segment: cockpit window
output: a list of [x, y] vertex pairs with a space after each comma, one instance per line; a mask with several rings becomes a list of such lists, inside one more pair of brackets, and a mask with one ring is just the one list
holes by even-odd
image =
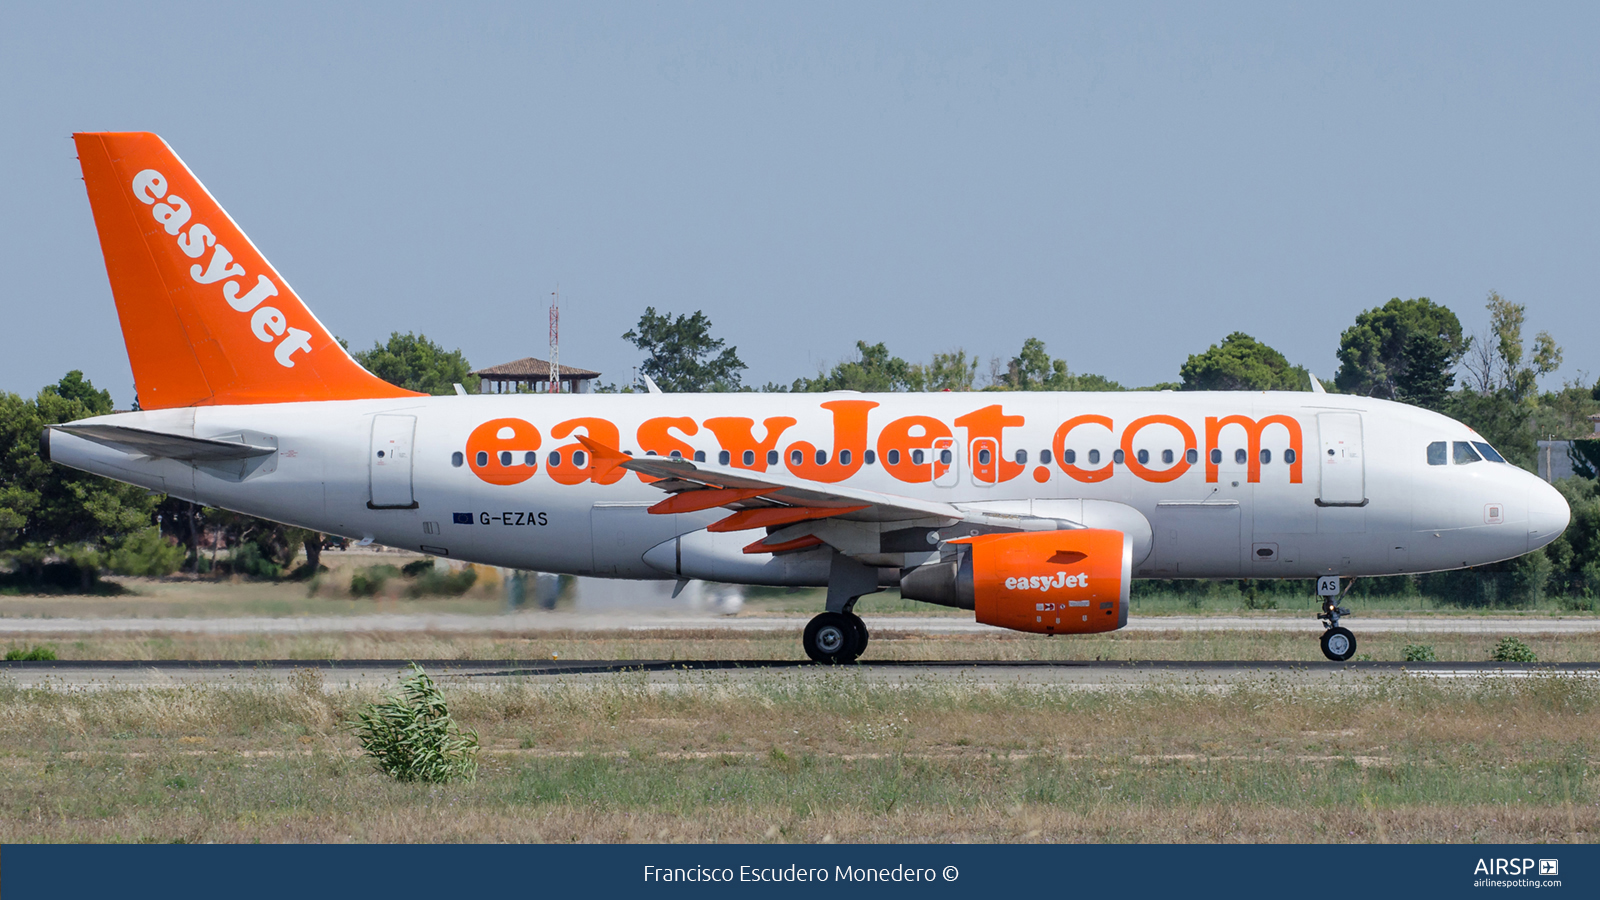
[[1482, 461], [1482, 458], [1469, 442], [1458, 441], [1453, 443], [1453, 461], [1457, 466]]
[[1503, 463], [1507, 461], [1486, 442], [1473, 441], [1472, 444], [1486, 460]]
[[1431, 466], [1443, 466], [1448, 463], [1447, 442], [1441, 441], [1436, 441], [1429, 444], [1427, 448], [1427, 463]]

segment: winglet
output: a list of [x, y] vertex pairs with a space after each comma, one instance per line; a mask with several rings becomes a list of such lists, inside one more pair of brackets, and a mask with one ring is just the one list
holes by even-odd
[[595, 471], [593, 477], [596, 481], [602, 480], [623, 463], [631, 458], [615, 448], [584, 435], [577, 435], [577, 440], [585, 446], [590, 451], [592, 458], [591, 464]]
[[1318, 378], [1312, 373], [1308, 373], [1312, 392], [1318, 394], [1325, 394], [1326, 390]]

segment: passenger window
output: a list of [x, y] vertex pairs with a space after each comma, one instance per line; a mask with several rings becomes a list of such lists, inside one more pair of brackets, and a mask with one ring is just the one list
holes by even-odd
[[1430, 443], [1427, 447], [1427, 463], [1431, 466], [1443, 466], [1447, 464], [1447, 444], [1443, 441], [1437, 441]]
[[987, 466], [991, 460], [991, 454], [989, 448], [983, 448], [979, 450], [978, 457], [978, 464]]
[[748, 467], [755, 465], [755, 451], [746, 449], [743, 453], [741, 458], [744, 465]]
[[900, 462], [900, 451], [896, 449], [890, 449], [887, 454], [887, 463], [890, 465], [898, 465]]
[[1028, 451], [1025, 449], [1018, 449], [1015, 453], [1015, 462], [1018, 464], [1026, 464], [1028, 461]]
[[866, 465], [875, 465], [876, 457], [874, 450], [867, 449], [869, 450], [864, 451], [864, 461]]
[[921, 465], [924, 463], [925, 459], [924, 451], [920, 449], [914, 449], [911, 455], [913, 465]]
[[[726, 450], [719, 451], [718, 462], [719, 465], [726, 466], [730, 464], [731, 460], [731, 456], [730, 452]], [[746, 451], [747, 456], [750, 451]]]
[[1247, 454], [1246, 450], [1241, 448], [1236, 450], [1234, 454], [1234, 460], [1236, 464], [1245, 464], [1247, 460]]
[[1113, 462], [1116, 464], [1123, 464], [1124, 460], [1124, 454], [1122, 450], [1118, 449], [1113, 452]]
[[682, 459], [683, 457], [681, 451], [674, 449], [669, 454], [670, 458], [677, 459]]
[[[550, 467], [560, 467], [562, 460], [562, 454], [557, 451], [553, 451], [548, 454], [547, 462]], [[526, 455], [525, 464], [530, 465], [534, 465], [534, 454], [530, 452]]]
[[1292, 449], [1286, 449], [1283, 455], [1284, 461], [1287, 464], [1293, 464], [1296, 460], [1296, 452]]
[[1453, 441], [1453, 462], [1457, 465], [1471, 464], [1482, 460], [1478, 453], [1473, 448], [1470, 442]]
[[1209, 454], [1210, 462], [1214, 465], [1222, 463], [1222, 451], [1214, 447]]
[[1487, 443], [1474, 441], [1472, 444], [1481, 454], [1485, 460], [1503, 463], [1507, 461]]
[[479, 451], [476, 455], [476, 465], [480, 468], [486, 467], [488, 464], [488, 455], [486, 451]]
[[845, 450], [841, 450], [837, 457], [839, 465], [844, 466], [848, 466], [851, 464], [852, 456], [852, 452], [846, 448]]
[[803, 464], [803, 453], [798, 449], [791, 450], [790, 459], [791, 465], [798, 466]]
[[[1097, 448], [1089, 451], [1087, 455], [1088, 461], [1091, 465], [1099, 463], [1101, 455]], [[1070, 453], [1073, 451], [1067, 451]]]
[[814, 457], [816, 465], [821, 466], [826, 464], [827, 460], [827, 450], [819, 449], [815, 451]]
[[580, 468], [587, 468], [587, 457], [585, 451], [574, 451], [572, 458], [573, 466]]
[[704, 451], [694, 451], [694, 462], [706, 462], [706, 455]]
[[1198, 451], [1194, 448], [1190, 448], [1186, 450], [1185, 459], [1188, 464], [1195, 464], [1198, 460]]
[[1149, 455], [1148, 451], [1144, 449], [1137, 450], [1136, 458], [1140, 464], [1147, 464], [1149, 460]]
[[1167, 449], [1162, 451], [1162, 461], [1166, 464], [1170, 464], [1174, 462], [1174, 454], [1172, 450]]
[[940, 463], [948, 466], [952, 463], [953, 459], [952, 451], [945, 449], [940, 451], [939, 458]]
[[451, 461], [452, 467], [461, 467], [464, 463], [464, 454], [459, 451], [452, 453]]
[[1259, 452], [1260, 463], [1265, 464], [1270, 464], [1272, 460], [1272, 452], [1268, 449], [1261, 449]]
[[1052, 459], [1052, 452], [1048, 449], [1040, 451], [1039, 459], [1041, 463], [1047, 465], [1051, 463]]
[[770, 466], [779, 464], [779, 453], [775, 450], [769, 450], [767, 453], [767, 464]]

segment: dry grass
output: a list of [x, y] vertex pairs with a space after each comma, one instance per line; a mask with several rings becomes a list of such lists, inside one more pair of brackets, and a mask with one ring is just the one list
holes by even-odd
[[445, 786], [399, 785], [372, 771], [341, 724], [376, 691], [327, 690], [314, 673], [279, 687], [64, 691], [0, 689], [0, 840], [239, 841], [1064, 841], [1591, 841], [1600, 833], [1594, 742], [1600, 731], [1600, 686], [1588, 679], [1554, 677], [1441, 684], [1395, 678], [1343, 693], [1264, 680], [1213, 693], [1161, 687], [1116, 692], [988, 688], [957, 682], [893, 688], [873, 685], [849, 673], [810, 670], [737, 681], [711, 674], [688, 677], [676, 691], [652, 690], [642, 678], [623, 674], [598, 684], [528, 684], [446, 689], [461, 724], [483, 734], [483, 769], [476, 783]]
[[[164, 633], [39, 634], [0, 640], [0, 651], [43, 644], [53, 647], [62, 659], [200, 660], [204, 659], [550, 659], [729, 660], [781, 660], [802, 658], [798, 637], [805, 620], [796, 619], [793, 633], [686, 629], [641, 631], [545, 631], [525, 634], [457, 633], [356, 633], [219, 635]], [[896, 631], [887, 623], [875, 627], [868, 660], [971, 659], [1024, 660], [1322, 660], [1313, 623], [1303, 632], [1118, 632], [1102, 635], [1051, 637], [1017, 633], [942, 635]], [[1377, 660], [1402, 661], [1407, 643], [1432, 645], [1440, 661], [1487, 661], [1501, 634], [1444, 633], [1420, 634], [1360, 633], [1359, 654]], [[1520, 635], [1544, 662], [1600, 662], [1600, 633]]]

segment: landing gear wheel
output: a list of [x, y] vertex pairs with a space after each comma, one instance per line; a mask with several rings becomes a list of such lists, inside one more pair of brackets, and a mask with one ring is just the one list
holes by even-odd
[[862, 618], [852, 613], [847, 614], [855, 628], [857, 633], [857, 641], [855, 651], [857, 657], [863, 655], [871, 637], [869, 631]]
[[825, 612], [816, 616], [808, 623], [803, 636], [803, 644], [806, 654], [815, 662], [827, 664], [842, 664], [854, 661], [859, 655], [859, 633], [852, 616], [833, 612]]
[[1355, 655], [1356, 649], [1356, 638], [1348, 629], [1341, 627], [1334, 627], [1326, 630], [1321, 639], [1321, 648], [1328, 660], [1340, 662], [1347, 661]]

